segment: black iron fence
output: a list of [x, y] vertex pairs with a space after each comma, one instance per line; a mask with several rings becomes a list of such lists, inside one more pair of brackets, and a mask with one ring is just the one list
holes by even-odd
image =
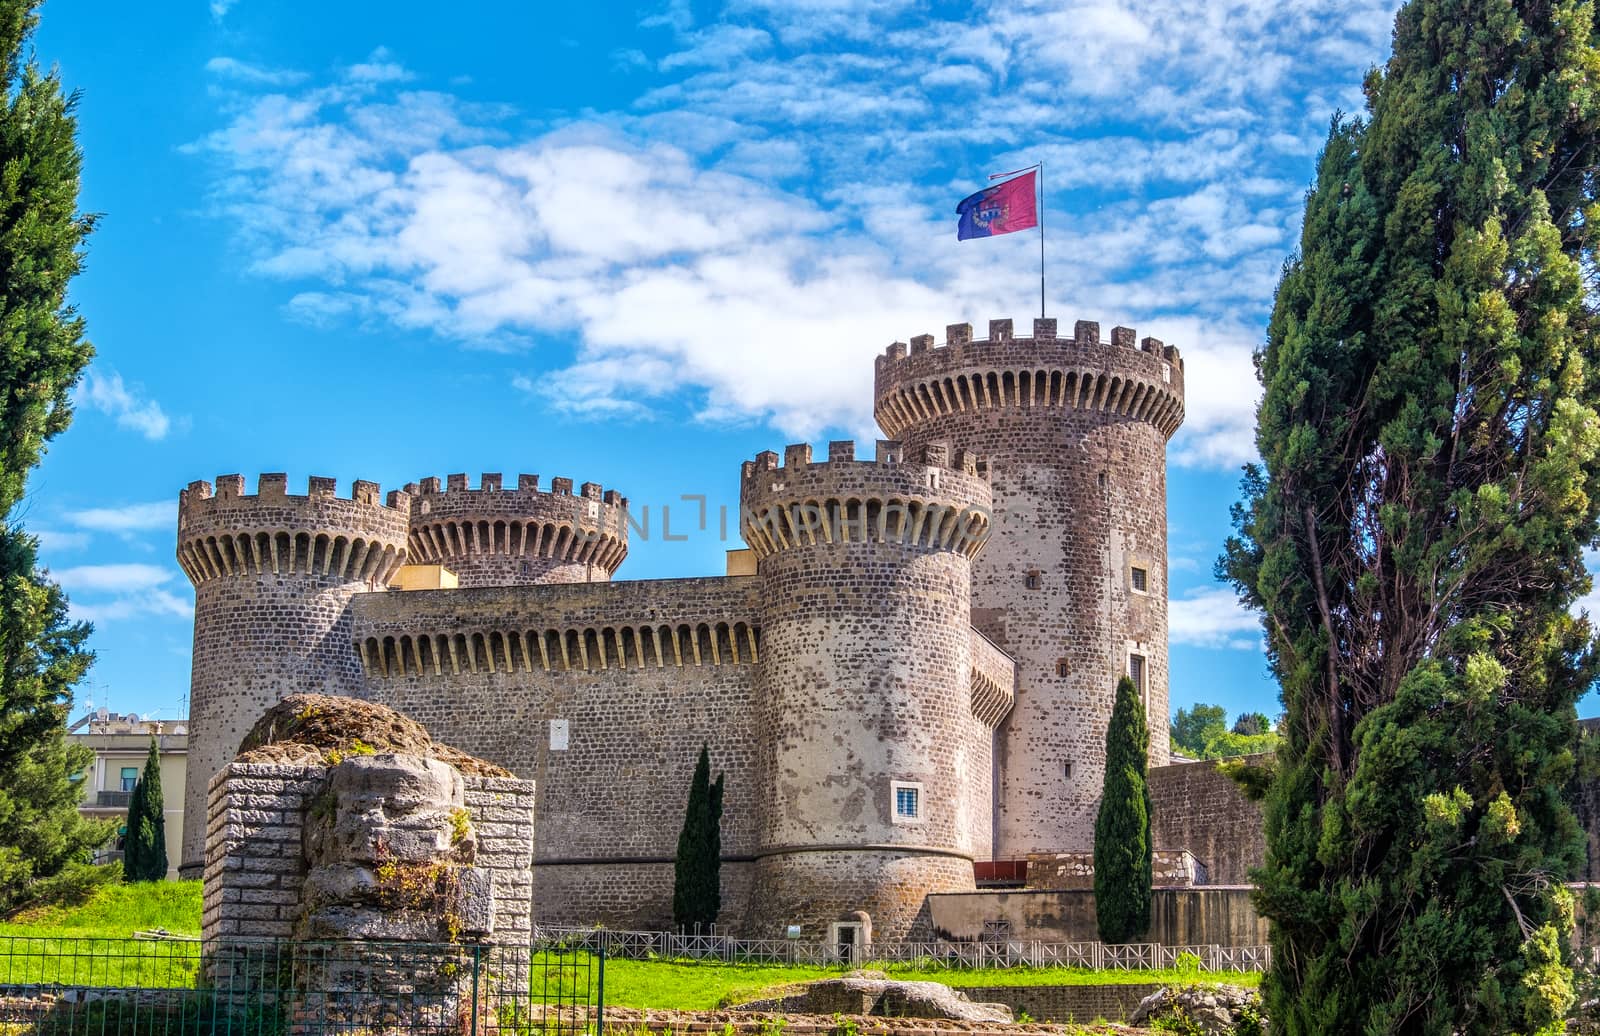
[[25, 1033], [71, 1036], [317, 1036], [324, 1034], [516, 1034], [520, 1036], [576, 1036], [603, 1031], [604, 944], [592, 949], [559, 939], [517, 946], [362, 942], [318, 943], [237, 940], [213, 945], [184, 940], [76, 939], [0, 937], [0, 1036]]

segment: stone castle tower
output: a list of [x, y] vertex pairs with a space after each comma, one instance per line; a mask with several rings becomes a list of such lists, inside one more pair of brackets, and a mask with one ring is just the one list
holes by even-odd
[[[307, 496], [288, 496], [284, 475], [263, 475], [255, 497], [237, 474], [192, 484], [180, 496], [178, 559], [197, 588], [187, 815], [204, 817], [207, 784], [263, 710], [292, 691], [314, 690], [378, 700], [422, 722], [436, 738], [537, 781], [534, 906], [539, 921], [644, 928], [670, 924], [673, 853], [694, 758], [704, 744], [729, 786], [723, 825], [723, 924], [770, 936], [794, 924], [819, 937], [841, 927], [881, 940], [928, 934], [927, 894], [973, 889], [975, 860], [1090, 847], [1115, 679], [1129, 672], [1147, 696], [1153, 765], [1167, 761], [1165, 443], [1183, 419], [1183, 370], [1177, 351], [1118, 327], [1102, 342], [1097, 325], [1080, 322], [1069, 340], [1041, 319], [1030, 338], [1013, 338], [1011, 321], [992, 321], [987, 341], [974, 341], [968, 324], [892, 346], [876, 363], [876, 414], [887, 435], [872, 460], [856, 460], [854, 443], [834, 442], [820, 463], [803, 444], [744, 463], [741, 526], [752, 563], [731, 559], [728, 576], [614, 582], [628, 549], [629, 502], [613, 490], [538, 476], [425, 479], [381, 500], [376, 484], [356, 482], [350, 500], [336, 498], [332, 479], [312, 478]], [[206, 833], [194, 824], [185, 836], [184, 871], [196, 873]]]
[[[211, 776], [232, 760], [242, 738], [267, 708], [295, 690], [357, 696], [364, 682], [360, 660], [351, 652], [352, 632], [349, 603], [353, 595], [386, 585], [404, 561], [410, 504], [404, 493], [393, 493], [384, 507], [376, 483], [356, 481], [350, 499], [336, 498], [334, 479], [311, 478], [306, 496], [289, 495], [284, 474], [263, 474], [255, 496], [245, 495], [242, 475], [219, 476], [215, 489], [205, 481], [191, 483], [179, 496], [178, 561], [195, 586], [196, 599], [190, 699], [189, 772], [183, 805], [187, 818], [206, 817], [206, 786]], [[184, 826], [183, 862], [192, 869], [203, 858], [205, 824], [192, 822]]]
[[988, 859], [992, 729], [971, 703], [972, 639], [966, 632], [970, 609], [971, 561], [988, 538], [990, 495], [969, 454], [931, 443], [906, 462], [896, 444], [880, 443], [875, 461], [857, 461], [851, 443], [834, 443], [826, 463], [812, 463], [810, 446], [789, 446], [781, 469], [770, 451], [743, 465], [741, 500], [744, 538], [758, 557], [764, 658], [756, 684], [759, 796], [751, 935], [779, 937], [787, 920], [810, 910], [836, 917], [863, 910], [885, 931], [909, 930], [929, 891], [972, 890], [974, 859]]
[[1136, 345], [1134, 331], [1118, 326], [1104, 342], [1095, 323], [1079, 321], [1071, 339], [1057, 338], [1055, 320], [1036, 320], [1032, 338], [1015, 338], [1011, 320], [991, 321], [987, 340], [973, 340], [971, 324], [950, 325], [942, 348], [928, 334], [891, 347], [875, 364], [875, 413], [881, 428], [913, 449], [935, 440], [956, 443], [989, 460], [995, 524], [989, 547], [973, 561], [972, 624], [1016, 661], [1016, 704], [998, 734], [996, 857], [1092, 848], [1094, 821], [1104, 775], [1104, 741], [1118, 676], [1127, 673], [1141, 685], [1148, 716], [1151, 766], [1168, 762], [1166, 443], [1183, 420], [1183, 366], [1177, 350], [1149, 337]]

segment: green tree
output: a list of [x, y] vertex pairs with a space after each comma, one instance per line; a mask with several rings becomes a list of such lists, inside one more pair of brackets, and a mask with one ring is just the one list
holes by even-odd
[[720, 772], [714, 784], [710, 778], [710, 765], [707, 747], [703, 745], [693, 775], [684, 822], [677, 845], [673, 902], [674, 924], [680, 928], [714, 923], [720, 911], [720, 868], [721, 848], [720, 829], [724, 784]]
[[73, 686], [92, 659], [81, 647], [89, 627], [67, 621], [65, 596], [37, 569], [36, 542], [16, 525], [13, 514], [47, 441], [67, 427], [71, 414], [69, 395], [92, 355], [81, 320], [66, 300], [68, 284], [82, 264], [81, 247], [95, 221], [77, 210], [81, 157], [76, 143], [75, 96], [64, 94], [56, 74], [43, 72], [26, 54], [40, 0], [0, 0], [0, 329], [0, 609], [0, 909], [25, 897], [30, 884], [82, 859], [109, 835], [109, 826], [83, 821], [76, 810], [81, 791], [73, 779], [88, 765], [88, 751], [66, 741], [65, 725]]
[[1170, 738], [1173, 745], [1183, 750], [1185, 754], [1198, 758], [1203, 758], [1207, 741], [1214, 732], [1226, 731], [1226, 712], [1222, 706], [1197, 703], [1189, 709], [1180, 708], [1170, 724]]
[[1367, 119], [1335, 118], [1306, 205], [1299, 253], [1285, 265], [1258, 370], [1264, 389], [1256, 440], [1265, 467], [1246, 469], [1237, 528], [1218, 567], [1264, 617], [1271, 664], [1282, 691], [1286, 722], [1265, 804], [1268, 847], [1255, 901], [1272, 924], [1274, 955], [1264, 990], [1276, 1033], [1482, 1033], [1558, 1031], [1573, 992], [1563, 955], [1573, 907], [1563, 884], [1582, 858], [1582, 836], [1561, 794], [1574, 762], [1575, 702], [1597, 673], [1588, 625], [1567, 610], [1589, 586], [1581, 551], [1596, 538], [1598, 420], [1591, 290], [1600, 75], [1588, 3], [1498, 0], [1410, 0], [1397, 15], [1392, 58], [1366, 81]]
[[1240, 715], [1236, 720], [1232, 728], [1232, 733], [1243, 736], [1258, 736], [1271, 732], [1272, 728], [1271, 723], [1267, 716], [1258, 712], [1248, 712]]
[[1137, 686], [1126, 676], [1118, 681], [1114, 707], [1106, 738], [1106, 773], [1095, 828], [1094, 857], [1094, 885], [1098, 930], [1103, 943], [1127, 943], [1143, 937], [1150, 925], [1153, 877], [1151, 832], [1151, 800], [1148, 785], [1148, 734], [1145, 712]]
[[164, 881], [168, 869], [159, 750], [156, 739], [152, 737], [145, 766], [132, 794], [127, 818], [123, 868], [124, 880], [129, 882]]

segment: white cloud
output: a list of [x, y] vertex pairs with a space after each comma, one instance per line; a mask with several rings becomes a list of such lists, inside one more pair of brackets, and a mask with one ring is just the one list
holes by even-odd
[[217, 76], [250, 84], [280, 86], [302, 82], [306, 77], [305, 73], [286, 69], [273, 69], [251, 64], [229, 56], [218, 56], [210, 59], [205, 66], [206, 70]]
[[159, 617], [192, 618], [194, 608], [185, 594], [174, 593], [166, 587], [179, 577], [175, 571], [156, 565], [137, 563], [113, 563], [75, 566], [49, 571], [49, 576], [59, 582], [70, 598], [70, 610], [74, 620], [97, 622], [134, 618]]
[[75, 401], [114, 418], [118, 426], [137, 432], [149, 440], [160, 440], [166, 437], [172, 426], [172, 422], [158, 402], [144, 396], [140, 386], [126, 386], [121, 375], [113, 371], [103, 375], [91, 370], [75, 392]]
[[210, 0], [209, 9], [214, 20], [221, 21], [226, 15], [236, 4], [238, 0]]
[[1173, 644], [1181, 644], [1205, 648], [1225, 648], [1258, 651], [1262, 648], [1260, 618], [1244, 608], [1231, 590], [1218, 588], [1195, 591], [1179, 599], [1171, 599], [1168, 603], [1169, 641]]
[[[1050, 202], [1051, 307], [1066, 328], [1077, 318], [1132, 325], [1181, 348], [1186, 362], [1187, 420], [1171, 451], [1175, 463], [1226, 468], [1252, 458], [1256, 387], [1251, 360], [1283, 258], [1294, 245], [1302, 190], [1329, 114], [1321, 92], [1337, 76], [1355, 83], [1382, 51], [1392, 10], [1389, 0], [1209, 3], [1194, 0], [1012, 0], [941, 20], [905, 1], [737, 0], [696, 27], [687, 4], [673, 2], [640, 24], [669, 31], [674, 49], [658, 67], [665, 77], [624, 112], [590, 113], [530, 133], [507, 112], [396, 84], [410, 74], [381, 48], [336, 83], [232, 97], [227, 124], [198, 145], [219, 163], [217, 207], [235, 221], [258, 273], [295, 282], [291, 313], [319, 325], [354, 322], [425, 329], [470, 346], [515, 349], [547, 334], [578, 342], [574, 362], [537, 379], [549, 401], [571, 412], [635, 417], [686, 398], [705, 420], [768, 420], [792, 437], [868, 428], [872, 356], [890, 342], [962, 319], [1025, 318], [1034, 305], [1034, 241], [1025, 236], [955, 245], [950, 207], [988, 172], [1046, 160]], [[905, 54], [938, 55], [930, 64], [892, 59]]]
[[169, 581], [174, 576], [170, 570], [156, 565], [137, 563], [106, 564], [75, 566], [51, 571], [51, 576], [69, 592], [129, 592], [153, 589]]
[[42, 550], [48, 553], [65, 552], [81, 550], [88, 546], [91, 538], [89, 534], [84, 532], [72, 532], [57, 530], [31, 528], [27, 531], [38, 540]]
[[175, 501], [156, 501], [108, 508], [92, 508], [67, 512], [66, 521], [80, 529], [125, 534], [152, 531], [169, 531], [176, 527], [177, 505]]

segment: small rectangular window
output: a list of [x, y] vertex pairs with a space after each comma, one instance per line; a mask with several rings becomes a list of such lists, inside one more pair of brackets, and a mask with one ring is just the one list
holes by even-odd
[[137, 782], [139, 774], [137, 767], [123, 767], [120, 772], [121, 790], [125, 792], [129, 792], [133, 791]]
[[1063, 769], [1064, 771], [1064, 778], [1069, 781], [1072, 779], [1073, 771], [1073, 764], [1069, 761], [1064, 763]]
[[1058, 677], [1064, 678], [1070, 676], [1071, 672], [1070, 665], [1065, 659], [1058, 660], [1056, 668]]
[[1134, 566], [1131, 570], [1131, 585], [1134, 592], [1141, 593], [1148, 593], [1148, 570], [1142, 567]]
[[1145, 655], [1131, 654], [1129, 660], [1128, 674], [1143, 697], [1146, 691], [1147, 660]]
[[1040, 589], [1042, 583], [1041, 573], [1037, 570], [1030, 570], [1025, 577], [1025, 588], [1032, 590]]
[[913, 823], [923, 820], [921, 795], [922, 787], [921, 783], [893, 781], [891, 785], [892, 803], [892, 818], [895, 823]]

